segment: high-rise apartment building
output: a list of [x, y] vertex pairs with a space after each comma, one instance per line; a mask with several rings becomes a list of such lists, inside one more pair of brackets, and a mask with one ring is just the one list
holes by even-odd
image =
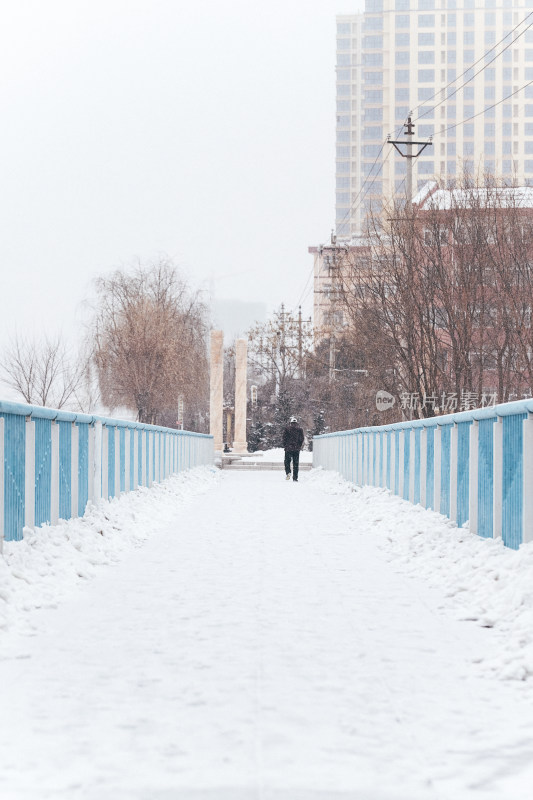
[[337, 16], [336, 236], [346, 238], [360, 231], [371, 203], [377, 209], [382, 201], [405, 197], [406, 162], [386, 140], [388, 135], [402, 138], [403, 124], [411, 111], [415, 125], [415, 140], [432, 139], [432, 143], [414, 163], [413, 191], [432, 179], [459, 180], [465, 172], [476, 178], [486, 173], [518, 185], [533, 185], [533, 0], [366, 0], [364, 14]]

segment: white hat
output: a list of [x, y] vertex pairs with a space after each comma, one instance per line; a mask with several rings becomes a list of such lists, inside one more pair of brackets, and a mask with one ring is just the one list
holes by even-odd
[[291, 424], [292, 422], [296, 422], [298, 421], [296, 417], [294, 416], [293, 415], [290, 419]]

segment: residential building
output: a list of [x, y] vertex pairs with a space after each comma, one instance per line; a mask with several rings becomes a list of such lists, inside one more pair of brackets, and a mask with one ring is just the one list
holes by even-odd
[[337, 16], [336, 234], [341, 241], [363, 230], [365, 216], [371, 207], [379, 211], [382, 202], [405, 196], [406, 162], [387, 141], [387, 137], [401, 137], [407, 115], [412, 112], [416, 140], [432, 139], [432, 143], [414, 163], [414, 192], [433, 177], [449, 182], [460, 181], [465, 171], [475, 177], [488, 173], [508, 184], [533, 185], [533, 0], [366, 0], [364, 14]]

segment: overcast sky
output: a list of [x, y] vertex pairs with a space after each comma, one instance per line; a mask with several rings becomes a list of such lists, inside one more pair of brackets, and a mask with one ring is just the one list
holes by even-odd
[[[297, 304], [313, 264], [306, 247], [327, 239], [334, 220], [334, 102], [335, 14], [358, 11], [360, 0], [268, 0], [262, 3], [238, 0], [2, 0], [0, 24], [0, 102], [2, 121], [0, 138], [1, 300], [0, 347], [14, 329], [53, 333], [61, 329], [71, 337], [83, 315], [82, 302], [89, 293], [93, 277], [140, 258], [151, 259], [167, 253], [187, 274], [193, 286], [208, 290], [211, 282], [217, 297], [266, 302], [270, 310], [284, 301], [289, 307]], [[304, 304], [309, 314], [313, 293]]]

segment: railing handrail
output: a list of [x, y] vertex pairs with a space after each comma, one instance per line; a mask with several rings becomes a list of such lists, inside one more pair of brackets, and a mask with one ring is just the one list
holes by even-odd
[[391, 423], [379, 426], [367, 426], [354, 429], [330, 432], [314, 436], [314, 440], [343, 435], [382, 431], [403, 430], [413, 428], [424, 428], [449, 425], [507, 416], [523, 413], [533, 413], [533, 398], [521, 400], [490, 406], [422, 419], [405, 420], [397, 423]]

